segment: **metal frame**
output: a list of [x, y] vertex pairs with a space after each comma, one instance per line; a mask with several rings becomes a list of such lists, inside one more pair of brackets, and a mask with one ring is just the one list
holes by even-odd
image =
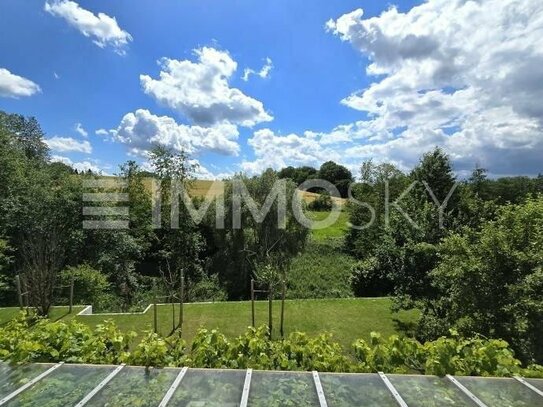
[[125, 367], [125, 364], [121, 364], [116, 368], [105, 378], [90, 392], [79, 402], [77, 403], [75, 407], [81, 407], [85, 405], [98, 393]]
[[446, 375], [447, 379], [448, 379], [467, 396], [475, 403], [480, 407], [486, 407], [488, 406], [484, 403], [463, 385], [455, 378], [454, 377], [450, 375]]
[[382, 380], [394, 398], [400, 407], [408, 407], [407, 403], [405, 402], [397, 390], [390, 381], [386, 375], [382, 372], [378, 372], [379, 375]]
[[65, 363], [61, 362], [56, 364], [27, 383], [11, 393], [0, 400], [0, 406], [4, 405], [11, 400], [26, 390], [31, 387], [45, 377], [60, 367]]
[[175, 392], [185, 375], [189, 368], [185, 367], [180, 371], [180, 372], [170, 387], [159, 405], [159, 407], [166, 407], [166, 406], [169, 402], [173, 396]]
[[324, 392], [322, 386], [319, 375], [317, 371], [313, 371], [312, 373], [314, 382], [318, 397], [320, 405], [320, 407], [328, 407]]
[[543, 397], [543, 391], [540, 390], [525, 380], [524, 379], [524, 378], [518, 376], [514, 376], [514, 380], [515, 379], [522, 384], [538, 394], [539, 395]]
[[240, 407], [247, 407], [250, 390], [251, 383], [252, 377], [252, 369], [247, 369], [243, 388], [243, 391], [240, 403]]

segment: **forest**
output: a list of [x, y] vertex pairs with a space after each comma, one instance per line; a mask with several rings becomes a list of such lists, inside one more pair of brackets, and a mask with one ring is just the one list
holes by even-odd
[[[452, 334], [466, 338], [479, 337], [506, 340], [522, 363], [543, 363], [543, 175], [497, 178], [486, 176], [491, 169], [475, 167], [470, 175], [461, 179], [455, 173], [449, 157], [438, 148], [421, 155], [418, 166], [407, 172], [390, 163], [361, 162], [358, 175], [331, 161], [318, 168], [288, 167], [277, 171], [269, 169], [257, 176], [238, 175], [224, 181], [224, 193], [213, 201], [199, 223], [195, 221], [186, 205], [179, 205], [175, 227], [171, 227], [172, 183], [179, 182], [189, 190], [197, 181], [188, 154], [157, 146], [148, 157], [155, 171], [145, 171], [133, 160], [122, 165], [114, 176], [78, 172], [69, 166], [52, 160], [39, 124], [34, 118], [0, 112], [0, 306], [17, 306], [17, 275], [30, 305], [46, 316], [53, 305], [66, 304], [68, 281], [75, 281], [75, 303], [88, 304], [101, 311], [139, 311], [159, 295], [166, 302], [175, 300], [183, 277], [186, 286], [184, 302], [243, 300], [249, 298], [251, 278], [267, 286], [279, 298], [282, 282], [286, 282], [287, 298], [365, 297], [387, 296], [393, 298], [394, 310], [419, 310], [421, 315], [413, 334], [419, 341], [433, 341]], [[322, 241], [296, 219], [292, 204], [299, 184], [320, 178], [336, 186], [338, 197], [314, 188], [317, 198], [304, 204], [304, 212], [316, 218], [338, 208], [350, 226], [345, 233]], [[242, 181], [253, 201], [262, 207], [278, 181], [283, 180], [287, 199], [284, 227], [280, 227], [276, 201], [272, 201], [268, 215], [256, 220], [247, 204], [236, 213], [235, 180]], [[96, 222], [107, 218], [126, 222], [128, 227], [120, 229], [97, 229], [81, 227], [89, 217], [82, 208], [94, 205], [84, 200], [87, 193], [127, 193], [128, 201], [106, 205], [107, 211], [88, 211]], [[191, 204], [198, 209], [208, 204], [202, 196], [191, 196]], [[159, 194], [159, 225], [152, 200]], [[216, 228], [217, 215], [223, 217], [225, 228]], [[217, 214], [217, 201], [224, 202], [224, 212]], [[149, 180], [159, 187], [153, 196]], [[110, 180], [108, 187], [93, 181]], [[235, 227], [235, 217], [241, 218], [241, 227]], [[126, 204], [128, 212], [118, 210]]]

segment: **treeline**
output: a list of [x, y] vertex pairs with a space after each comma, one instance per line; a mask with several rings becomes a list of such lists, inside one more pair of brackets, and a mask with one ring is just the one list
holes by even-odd
[[396, 308], [421, 310], [422, 314], [417, 333], [422, 340], [434, 339], [454, 329], [467, 337], [478, 334], [507, 340], [523, 360], [543, 360], [543, 204], [543, 176], [493, 179], [487, 179], [485, 170], [477, 167], [468, 180], [458, 180], [453, 173], [449, 158], [440, 149], [424, 155], [417, 166], [408, 175], [390, 164], [376, 165], [370, 161], [361, 166], [361, 182], [352, 188], [357, 202], [349, 203], [350, 223], [363, 228], [351, 228], [345, 240], [346, 249], [358, 260], [353, 270], [352, 281], [357, 296], [394, 295]]
[[[189, 190], [194, 169], [186, 155], [156, 147], [149, 158], [155, 169], [153, 178], [160, 182], [161, 228], [153, 224], [151, 191], [145, 180], [147, 174], [134, 162], [130, 161], [121, 166], [117, 178], [104, 178], [88, 172], [77, 175], [70, 166], [51, 162], [42, 130], [35, 119], [1, 113], [0, 118], [0, 306], [17, 304], [15, 276], [20, 275], [26, 303], [46, 315], [52, 305], [67, 299], [66, 285], [75, 279], [75, 302], [92, 304], [99, 310], [134, 310], [145, 306], [156, 296], [162, 301], [177, 301], [182, 275], [186, 286], [185, 301], [203, 301], [248, 298], [251, 278], [256, 277], [276, 281], [282, 280], [292, 258], [304, 247], [308, 230], [296, 222], [290, 209], [286, 215], [286, 229], [279, 228], [277, 216], [269, 216], [261, 223], [255, 222], [246, 205], [238, 215], [242, 221], [239, 228], [233, 228], [232, 183], [227, 183], [224, 198], [225, 228], [216, 229], [216, 205], [209, 210], [201, 222], [195, 222], [182, 201], [179, 205], [179, 216], [173, 228], [170, 217], [172, 206], [171, 181], [175, 179]], [[239, 175], [251, 196], [260, 208], [279, 177], [274, 171], [267, 171], [260, 176], [249, 178]], [[85, 193], [127, 193], [129, 202], [89, 202], [83, 200]], [[83, 220], [105, 221], [123, 220], [128, 222], [128, 229], [100, 229], [83, 227]], [[82, 208], [98, 205], [107, 211], [84, 217]], [[290, 208], [295, 189], [293, 181], [285, 184]], [[117, 209], [123, 206], [130, 207], [127, 216]], [[91, 181], [113, 181], [104, 187]], [[277, 214], [277, 202], [273, 203], [271, 214]], [[195, 197], [192, 203], [197, 207], [203, 203]], [[274, 270], [271, 276], [260, 270]]]

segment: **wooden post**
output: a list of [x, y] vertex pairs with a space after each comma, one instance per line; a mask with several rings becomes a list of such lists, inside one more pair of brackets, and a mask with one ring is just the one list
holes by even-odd
[[281, 307], [280, 326], [280, 332], [282, 339], [284, 336], [284, 308], [285, 304], [286, 288], [286, 283], [283, 279], [282, 284], [282, 298]]
[[181, 277], [180, 288], [180, 299], [179, 318], [179, 328], [182, 330], [184, 316], [183, 313], [184, 294], [185, 288], [185, 282], [183, 274]]
[[72, 274], [71, 279], [70, 286], [69, 305], [69, 312], [71, 315], [73, 308], [74, 288], [74, 278]]
[[158, 325], [157, 306], [157, 298], [156, 293], [155, 291], [154, 298], [153, 310], [154, 316], [154, 332], [155, 334], [158, 333]]
[[16, 274], [15, 279], [16, 285], [18, 298], [20, 309], [21, 310], [23, 310], [24, 305], [23, 301], [21, 285], [20, 276]]
[[175, 308], [175, 300], [174, 302], [175, 297], [173, 297], [173, 300], [171, 304], [172, 310], [172, 334], [174, 330], [175, 332], [176, 327]]
[[273, 314], [272, 312], [273, 296], [273, 292], [272, 283], [270, 283], [269, 286], [269, 332], [270, 339], [272, 339], [272, 335], [273, 323], [272, 318]]
[[254, 279], [251, 279], [251, 300], [252, 318], [252, 326], [255, 327], [255, 302], [254, 283]]

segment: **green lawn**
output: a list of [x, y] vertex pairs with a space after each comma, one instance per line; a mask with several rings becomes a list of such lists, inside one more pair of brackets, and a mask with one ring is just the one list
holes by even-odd
[[[69, 314], [69, 306], [58, 306], [56, 307], [52, 307], [50, 317], [51, 320], [58, 320], [70, 316], [74, 316], [84, 308], [83, 306], [74, 306], [72, 314]], [[0, 327], [6, 323], [10, 320], [18, 316], [21, 311], [18, 307], [12, 307], [8, 308], [0, 308]]]
[[[322, 229], [318, 229], [312, 230], [311, 235], [311, 239], [318, 242], [340, 239], [344, 237], [346, 232], [348, 229], [347, 223], [349, 219], [346, 209], [342, 209], [340, 213], [339, 217], [335, 223], [328, 227]], [[314, 221], [322, 221], [330, 215], [330, 212], [323, 212], [309, 211], [305, 214], [308, 218]]]
[[[386, 336], [402, 332], [399, 328], [411, 325], [417, 318], [417, 312], [402, 312], [398, 314], [391, 313], [390, 308], [391, 300], [387, 298], [369, 299], [287, 300], [285, 310], [285, 332], [301, 331], [314, 335], [325, 332], [332, 333], [335, 340], [348, 349], [356, 338], [368, 339], [371, 331], [377, 331]], [[185, 340], [190, 341], [200, 327], [211, 329], [217, 328], [229, 337], [234, 337], [242, 333], [251, 323], [251, 302], [227, 302], [208, 304], [185, 304], [184, 334]], [[78, 320], [92, 326], [96, 325], [106, 319], [113, 319], [122, 330], [133, 330], [137, 332], [151, 329], [153, 320], [153, 308], [143, 315], [105, 315], [77, 316]], [[167, 335], [172, 329], [172, 317], [171, 306], [158, 306], [159, 331]], [[267, 324], [267, 302], [259, 301], [256, 305], [256, 325]], [[278, 333], [280, 303], [274, 301], [274, 333]]]

